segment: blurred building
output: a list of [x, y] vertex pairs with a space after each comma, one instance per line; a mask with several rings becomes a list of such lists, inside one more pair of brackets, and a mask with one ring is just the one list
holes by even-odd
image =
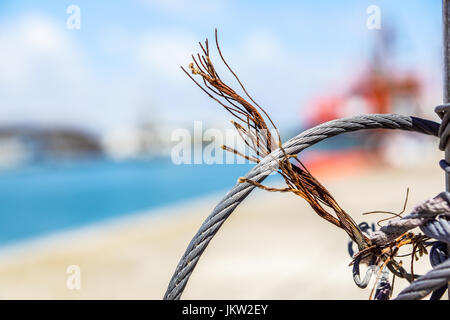
[[102, 147], [94, 136], [81, 130], [70, 128], [45, 128], [30, 126], [9, 126], [0, 128], [0, 167], [13, 167], [22, 165], [33, 162], [51, 160], [59, 160], [73, 158], [77, 158], [98, 156], [103, 154]]
[[170, 140], [171, 134], [173, 130], [167, 123], [160, 121], [152, 120], [152, 118], [143, 116], [136, 124], [117, 126], [104, 133], [101, 139], [102, 146], [106, 154], [110, 157], [117, 160], [134, 159], [147, 159], [157, 157], [162, 157], [170, 155], [171, 147], [173, 143]]

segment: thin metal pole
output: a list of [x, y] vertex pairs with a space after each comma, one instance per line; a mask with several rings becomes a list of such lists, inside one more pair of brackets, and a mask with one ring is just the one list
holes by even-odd
[[[444, 67], [443, 90], [443, 100], [444, 104], [449, 103], [450, 93], [450, 55], [449, 57], [450, 49], [450, 29], [449, 31], [450, 25], [450, 13], [449, 0], [443, 0], [443, 47]], [[449, 184], [449, 180], [448, 178], [446, 186], [448, 192]], [[447, 152], [446, 155], [446, 160], [450, 160], [447, 157]], [[446, 152], [448, 149], [446, 147]]]
[[[450, 11], [449, 0], [443, 0], [442, 4], [443, 34], [443, 48], [444, 64], [443, 93], [443, 103], [446, 104], [450, 102]], [[445, 147], [445, 160], [450, 164], [450, 142]], [[446, 184], [446, 191], [449, 192], [450, 190], [450, 174], [446, 172], [445, 176]], [[448, 296], [450, 300], [450, 281], [448, 284]], [[450, 254], [450, 245], [448, 245], [448, 254]]]

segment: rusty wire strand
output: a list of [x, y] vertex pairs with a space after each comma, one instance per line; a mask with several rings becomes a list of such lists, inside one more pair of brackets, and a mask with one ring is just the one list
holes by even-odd
[[388, 217], [377, 221], [377, 224], [380, 228], [381, 226], [381, 222], [387, 221], [396, 218], [401, 218], [403, 213], [405, 212], [408, 200], [409, 194], [409, 188], [408, 186], [406, 193], [406, 195], [404, 203], [402, 210], [398, 213], [396, 213], [388, 211], [383, 211], [379, 210], [362, 213], [362, 215], [367, 215], [377, 213], [382, 213], [394, 215], [392, 217]]
[[[183, 69], [196, 84], [212, 98], [227, 110], [240, 121], [245, 124], [247, 128], [236, 122], [232, 122], [244, 142], [256, 155], [255, 157], [244, 156], [247, 160], [267, 156], [279, 146], [286, 157], [279, 161], [279, 171], [288, 188], [274, 188], [266, 187], [259, 183], [241, 179], [242, 182], [252, 183], [259, 188], [269, 191], [291, 192], [305, 199], [319, 216], [344, 230], [358, 245], [360, 249], [370, 246], [370, 241], [359, 229], [354, 221], [339, 205], [331, 194], [307, 169], [297, 157], [293, 157], [297, 165], [293, 164], [281, 146], [281, 139], [277, 127], [267, 113], [250, 95], [240, 79], [230, 66], [224, 57], [220, 48], [216, 28], [215, 35], [216, 48], [222, 61], [234, 77], [250, 102], [238, 94], [228, 85], [221, 80], [211, 60], [208, 40], [200, 44], [202, 54], [192, 55], [193, 62], [189, 66], [192, 76], [183, 68]], [[272, 137], [266, 119], [276, 132], [278, 142], [272, 141]], [[194, 79], [192, 75], [198, 75], [202, 78], [203, 86]], [[226, 146], [224, 149], [238, 155], [243, 154]], [[336, 216], [332, 215], [326, 208], [332, 209]], [[220, 102], [219, 97], [225, 100]], [[236, 114], [242, 115], [244, 119]]]
[[[193, 62], [189, 64], [190, 74], [182, 67], [183, 71], [211, 98], [217, 102], [243, 124], [233, 121], [232, 123], [247, 147], [254, 152], [256, 156], [248, 156], [230, 147], [222, 146], [224, 150], [231, 152], [253, 162], [259, 163], [262, 158], [268, 156], [278, 147], [284, 156], [278, 159], [278, 167], [277, 171], [283, 178], [287, 186], [286, 188], [274, 188], [265, 186], [259, 182], [246, 178], [239, 178], [238, 183], [247, 183], [264, 190], [272, 192], [291, 192], [306, 200], [313, 210], [321, 217], [345, 231], [358, 246], [359, 250], [351, 263], [376, 259], [376, 266], [387, 267], [396, 276], [403, 277], [411, 281], [415, 279], [413, 265], [411, 265], [411, 275], [394, 259], [397, 255], [400, 248], [405, 245], [412, 245], [412, 262], [416, 256], [417, 249], [420, 256], [427, 250], [422, 242], [423, 238], [407, 232], [395, 240], [383, 245], [372, 245], [371, 239], [361, 232], [358, 226], [349, 214], [345, 212], [327, 189], [313, 176], [296, 155], [288, 155], [281, 144], [281, 138], [277, 127], [266, 112], [250, 95], [235, 72], [231, 68], [225, 59], [220, 48], [216, 28], [215, 33], [216, 48], [222, 61], [234, 77], [250, 102], [241, 96], [231, 87], [222, 81], [211, 60], [209, 46], [207, 38], [204, 45], [199, 42], [202, 54], [192, 55]], [[378, 221], [378, 226], [383, 221], [398, 217], [405, 211], [408, 199], [409, 189], [408, 189], [403, 209], [399, 214], [383, 211], [374, 211], [365, 213], [387, 213], [395, 216]], [[203, 85], [194, 79], [193, 75], [201, 77]], [[276, 142], [270, 131], [270, 126], [275, 130]], [[295, 164], [291, 162], [291, 158], [295, 160]], [[335, 215], [331, 214], [327, 209], [331, 210]], [[377, 279], [381, 276], [379, 272]]]

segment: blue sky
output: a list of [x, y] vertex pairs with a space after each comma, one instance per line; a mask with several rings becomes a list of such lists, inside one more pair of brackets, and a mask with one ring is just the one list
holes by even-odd
[[[172, 125], [189, 125], [195, 120], [204, 120], [214, 123], [226, 122], [228, 115], [200, 92], [179, 69], [180, 64], [187, 66], [190, 53], [197, 52], [197, 43], [207, 36], [212, 39], [214, 30], [217, 26], [223, 52], [255, 98], [272, 116], [279, 125], [300, 125], [303, 108], [307, 108], [310, 97], [333, 90], [339, 90], [365, 67], [371, 47], [378, 31], [366, 28], [366, 7], [377, 4], [381, 9], [382, 27], [388, 23], [396, 28], [397, 34], [396, 62], [399, 67], [415, 70], [423, 76], [430, 88], [431, 102], [439, 103], [441, 47], [441, 1], [420, 0], [370, 1], [359, 0], [323, 1], [241, 1], [211, 0], [197, 1], [163, 0], [92, 1], [1, 1], [0, 6], [0, 71], [0, 123], [66, 124], [85, 127], [99, 132], [119, 126], [131, 125], [144, 116]], [[66, 8], [72, 4], [79, 5], [81, 12], [81, 30], [66, 29]]]

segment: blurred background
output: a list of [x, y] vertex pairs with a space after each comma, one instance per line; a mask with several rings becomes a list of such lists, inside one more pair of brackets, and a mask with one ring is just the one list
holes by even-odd
[[[170, 157], [175, 143], [171, 136], [176, 129], [194, 130], [194, 121], [202, 121], [203, 129], [231, 129], [229, 114], [197, 88], [181, 70], [199, 50], [198, 43], [208, 37], [212, 41], [217, 27], [222, 53], [256, 100], [266, 110], [281, 131], [283, 141], [308, 128], [332, 119], [367, 113], [398, 113], [438, 120], [432, 109], [442, 101], [441, 1], [418, 0], [376, 1], [216, 1], [146, 0], [118, 1], [19, 1], [0, 2], [0, 298], [161, 298], [179, 258], [200, 224], [227, 189], [251, 168], [251, 164], [174, 164]], [[300, 199], [255, 191], [254, 199], [240, 209], [242, 220], [233, 217], [207, 251], [191, 281], [198, 286], [188, 287], [187, 296], [196, 298], [367, 298], [368, 292], [353, 288], [346, 250], [346, 237], [317, 217]], [[379, 218], [361, 216], [362, 211], [401, 209], [407, 187], [411, 188], [409, 207], [443, 190], [443, 174], [438, 168], [437, 140], [412, 134], [376, 131], [333, 138], [310, 149], [301, 156], [308, 168], [338, 194], [358, 222]], [[308, 284], [308, 273], [316, 269], [318, 249], [300, 246], [329, 227], [328, 238], [321, 246], [338, 246], [332, 259], [343, 268], [327, 280], [327, 290]], [[66, 288], [66, 267], [78, 264], [83, 274], [81, 290]], [[275, 214], [288, 214], [289, 226], [274, 222]], [[379, 28], [371, 27], [375, 5], [379, 10]], [[248, 274], [255, 264], [266, 266], [260, 274]], [[269, 276], [264, 290], [258, 287], [260, 277]], [[229, 244], [247, 244], [228, 254]], [[229, 288], [230, 280], [239, 281], [243, 286]], [[280, 234], [309, 238], [280, 239]], [[279, 254], [277, 261], [267, 264], [267, 258]], [[371, 191], [379, 195], [378, 199], [367, 199]], [[251, 239], [246, 238], [249, 228], [255, 231]], [[205, 141], [195, 139], [194, 144], [205, 145]], [[256, 207], [263, 211], [260, 216], [255, 215]], [[212, 288], [223, 287], [222, 295]], [[341, 286], [349, 286], [343, 295]]]

